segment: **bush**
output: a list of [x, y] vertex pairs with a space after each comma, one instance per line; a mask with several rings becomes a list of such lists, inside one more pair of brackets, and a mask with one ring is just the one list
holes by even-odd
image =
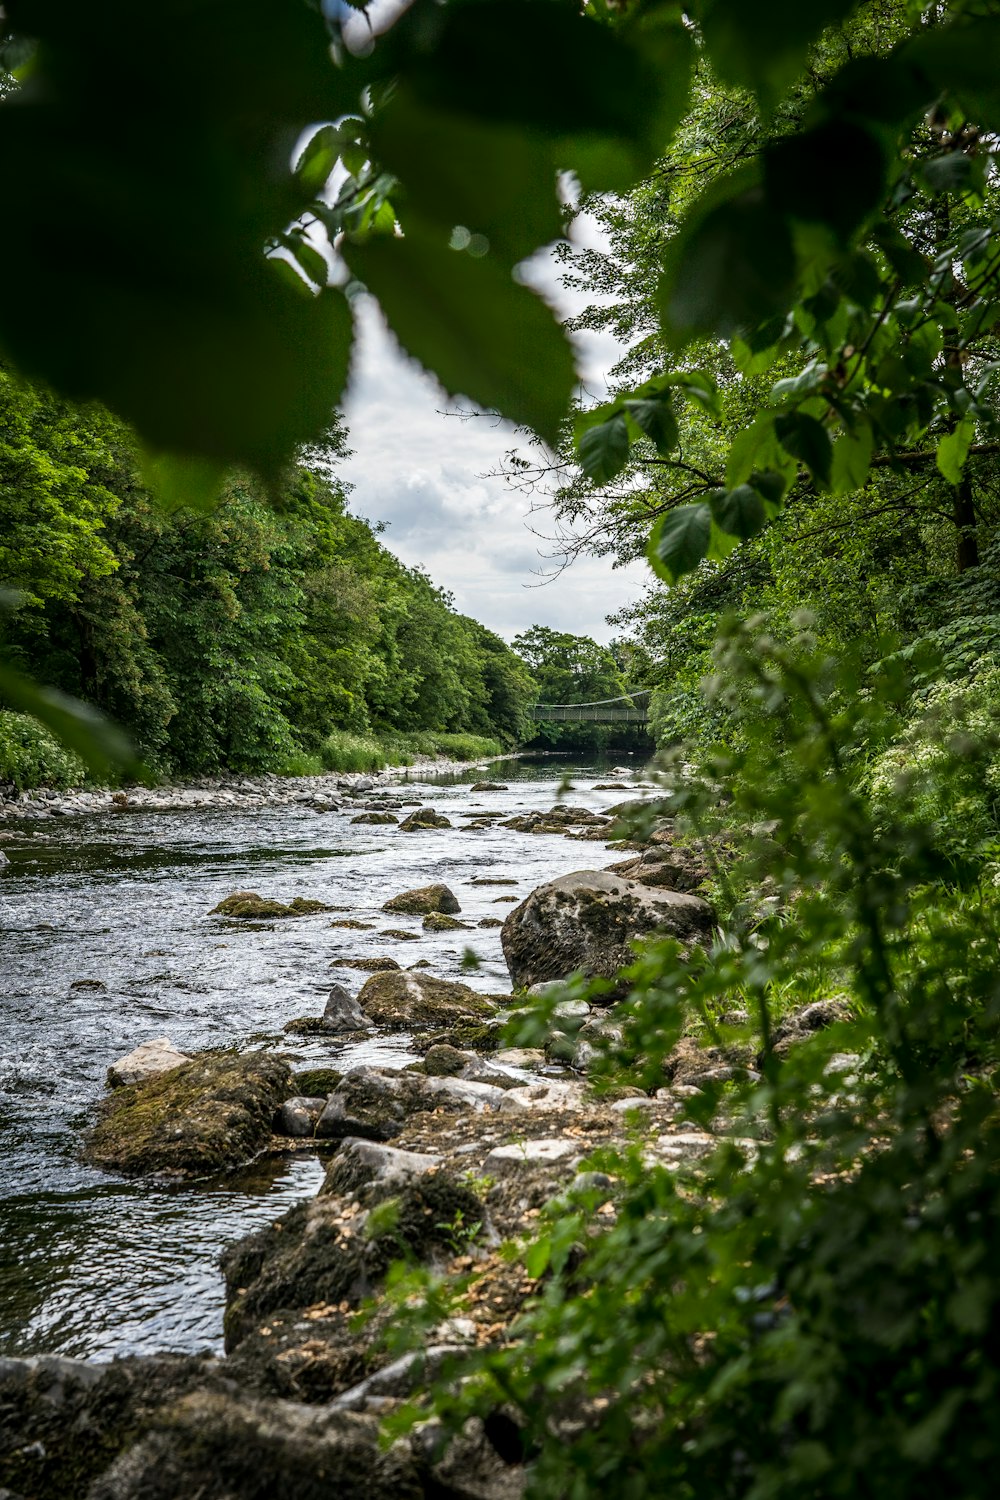
[[21, 790], [44, 786], [63, 789], [81, 785], [88, 779], [86, 765], [75, 755], [66, 749], [30, 717], [7, 711], [0, 711], [0, 782], [11, 783]]
[[337, 730], [328, 735], [320, 750], [323, 767], [328, 771], [351, 772], [374, 772], [389, 766], [409, 766], [417, 759], [444, 756], [455, 760], [472, 761], [502, 754], [502, 748], [496, 740], [464, 734], [421, 731], [404, 734], [386, 733], [379, 738]]
[[319, 749], [323, 770], [341, 772], [369, 772], [381, 770], [386, 763], [385, 752], [380, 741], [371, 736], [357, 734], [342, 730], [333, 730], [326, 738]]
[[[550, 1206], [533, 1241], [512, 1248], [539, 1286], [510, 1339], [451, 1368], [437, 1390], [436, 1409], [458, 1431], [471, 1414], [516, 1416], [533, 1496], [770, 1500], [993, 1496], [1000, 1446], [995, 1414], [1000, 1387], [1000, 1125], [996, 1103], [1000, 1002], [1000, 893], [988, 882], [957, 879], [917, 801], [903, 794], [875, 809], [866, 790], [866, 757], [882, 749], [898, 722], [899, 682], [866, 683], [861, 672], [733, 626], [721, 644], [718, 675], [741, 722], [740, 750], [703, 757], [700, 776], [676, 776], [671, 787], [679, 817], [726, 856], [718, 877], [720, 935], [707, 951], [661, 942], [633, 965], [622, 1040], [604, 1056], [603, 1078], [655, 1088], [669, 1083], [668, 1052], [691, 1025], [757, 1053], [756, 1077], [701, 1086], [683, 1107], [693, 1127], [726, 1120], [716, 1154], [679, 1172], [652, 1165], [640, 1146], [591, 1158], [616, 1184], [571, 1192]], [[840, 1022], [785, 1051], [774, 1046], [776, 1006], [819, 993], [847, 997]], [[935, 777], [960, 788], [965, 772], [961, 746], [941, 744]], [[742, 1008], [752, 1020], [722, 1027], [715, 1017]], [[611, 1196], [616, 1212], [605, 1229], [596, 1210]]]

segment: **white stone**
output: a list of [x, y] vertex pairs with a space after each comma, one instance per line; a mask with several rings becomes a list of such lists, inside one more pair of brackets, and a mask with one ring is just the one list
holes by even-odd
[[553, 1138], [525, 1141], [497, 1147], [489, 1152], [483, 1165], [484, 1175], [499, 1177], [514, 1175], [523, 1168], [528, 1168], [579, 1160], [582, 1154], [579, 1142], [562, 1138]]
[[189, 1057], [178, 1050], [169, 1039], [164, 1037], [145, 1042], [125, 1056], [119, 1059], [108, 1068], [107, 1078], [110, 1086], [126, 1086], [145, 1081], [176, 1068], [189, 1061]]
[[554, 1080], [540, 1080], [539, 1082], [508, 1090], [505, 1095], [505, 1107], [524, 1107], [538, 1109], [550, 1109], [573, 1110], [580, 1108], [582, 1100], [582, 1085]]

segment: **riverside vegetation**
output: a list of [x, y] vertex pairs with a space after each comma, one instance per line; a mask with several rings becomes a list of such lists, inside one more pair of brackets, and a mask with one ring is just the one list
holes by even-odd
[[[0, 324], [25, 367], [113, 402], [153, 444], [179, 452], [159, 473], [164, 493], [208, 459], [264, 469], [319, 430], [346, 377], [350, 317], [296, 213], [323, 227], [409, 351], [457, 392], [530, 426], [556, 452], [510, 459], [516, 483], [556, 475], [555, 514], [582, 546], [625, 559], [645, 551], [663, 584], [621, 623], [636, 631], [626, 686], [657, 685], [653, 722], [665, 748], [662, 791], [613, 840], [655, 895], [682, 887], [710, 913], [699, 937], [629, 933], [594, 893], [619, 889], [604, 872], [536, 902], [581, 960], [508, 1020], [521, 1063], [542, 1055], [588, 1076], [505, 1089], [455, 1034], [429, 1037], [421, 1081], [349, 1076], [299, 1106], [357, 1133], [338, 1149], [321, 1197], [227, 1255], [229, 1363], [118, 1375], [126, 1417], [86, 1471], [92, 1497], [259, 1494], [265, 1481], [312, 1500], [338, 1482], [345, 1494], [792, 1500], [992, 1496], [1000, 1445], [994, 1420], [1000, 1376], [998, 1053], [997, 434], [999, 15], [993, 0], [633, 3], [418, 3], [372, 47], [352, 49], [338, 27], [332, 67], [314, 14], [260, 29], [277, 55], [242, 151], [232, 150], [234, 93], [205, 87], [218, 38], [171, 60], [203, 111], [157, 179], [155, 252], [173, 272], [198, 248], [267, 370], [267, 423], [160, 397], [163, 368], [243, 391], [223, 317], [194, 345], [178, 334], [139, 346], [104, 281], [83, 267], [88, 297], [57, 295], [34, 225], [52, 210], [53, 143], [82, 118], [107, 180], [149, 192], [107, 117], [114, 91], [87, 109], [87, 73], [154, 57], [140, 21], [81, 34], [62, 13], [10, 1], [12, 57], [26, 58], [38, 19], [38, 125], [15, 138], [13, 195], [22, 215], [2, 253], [48, 310], [41, 326], [13, 305]], [[600, 295], [577, 321], [630, 342], [607, 403], [569, 411], [575, 378], [565, 337], [512, 268], [563, 230], [579, 204], [598, 214], [608, 241], [567, 268], [575, 284]], [[49, 1378], [63, 1407], [88, 1414], [93, 1374], [16, 1370], [8, 1400], [65, 1459], [65, 1429], [40, 1397]], [[330, 118], [246, 219], [226, 214], [279, 138]], [[260, 244], [268, 231], [299, 265], [274, 293], [274, 343], [263, 339]], [[611, 977], [588, 955], [605, 935], [637, 939], [634, 963]], [[130, 293], [129, 318], [163, 328], [162, 277]], [[574, 172], [582, 195], [563, 212], [554, 169]], [[232, 88], [254, 78], [259, 56], [248, 38]], [[157, 65], [150, 62], [147, 138], [157, 135]], [[80, 308], [116, 331], [98, 350]], [[99, 213], [70, 178], [79, 225]], [[610, 829], [579, 824], [568, 836], [597, 843]], [[205, 141], [227, 188], [202, 167]], [[352, 1321], [370, 1291], [365, 1330]]]

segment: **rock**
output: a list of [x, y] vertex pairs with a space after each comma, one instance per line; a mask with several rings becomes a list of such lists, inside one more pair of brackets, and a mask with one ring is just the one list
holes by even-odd
[[393, 814], [386, 812], [367, 812], [355, 816], [350, 820], [352, 824], [373, 825], [396, 825], [399, 821]]
[[191, 1060], [189, 1056], [179, 1051], [167, 1037], [145, 1042], [109, 1067], [107, 1073], [107, 1084], [112, 1087], [122, 1087], [141, 1083], [172, 1070]]
[[504, 822], [502, 826], [516, 831], [532, 833], [555, 832], [562, 832], [571, 827], [600, 827], [609, 825], [610, 819], [583, 808], [575, 808], [558, 805], [546, 812], [534, 811], [516, 816]]
[[508, 786], [488, 781], [482, 781], [471, 784], [470, 792], [503, 791], [509, 790]]
[[539, 887], [509, 915], [500, 934], [505, 958], [515, 987], [526, 987], [543, 980], [562, 979], [575, 972], [611, 979], [636, 958], [632, 942], [662, 932], [689, 944], [708, 939], [713, 917], [707, 903], [692, 895], [648, 887], [602, 871], [579, 871]]
[[402, 1150], [366, 1139], [345, 1138], [319, 1192], [327, 1194], [354, 1196], [360, 1188], [372, 1182], [387, 1183], [401, 1183], [441, 1167], [441, 1159], [433, 1155]]
[[371, 1024], [396, 1029], [408, 1029], [414, 1026], [433, 1027], [483, 1019], [493, 1014], [495, 1007], [487, 1000], [465, 985], [409, 971], [377, 975], [366, 982], [357, 998], [360, 1008]]
[[322, 902], [299, 897], [287, 904], [263, 897], [253, 892], [235, 892], [217, 905], [210, 913], [241, 920], [285, 918], [330, 911], [334, 908]]
[[518, 1174], [521, 1170], [560, 1164], [571, 1170], [584, 1154], [579, 1141], [561, 1138], [535, 1139], [497, 1147], [490, 1151], [486, 1157], [482, 1169], [484, 1174], [498, 1178]]
[[0, 850], [0, 872], [10, 866], [10, 860], [6, 853]]
[[515, 1047], [498, 1050], [493, 1057], [496, 1065], [505, 1067], [534, 1070], [544, 1066], [546, 1058], [542, 1048], [521, 1048]]
[[520, 883], [517, 879], [505, 877], [473, 877], [467, 883], [473, 886], [479, 886], [483, 887], [492, 886], [516, 886]]
[[89, 978], [81, 978], [71, 982], [69, 988], [71, 992], [82, 992], [107, 993], [107, 986], [103, 981]]
[[337, 959], [332, 962], [334, 967], [353, 969], [375, 974], [400, 970], [400, 966], [396, 960], [386, 956], [371, 956], [355, 958]]
[[507, 1094], [508, 1106], [521, 1107], [539, 1110], [564, 1111], [578, 1111], [583, 1105], [582, 1084], [552, 1079], [546, 1079], [509, 1090]]
[[345, 1080], [327, 1099], [315, 1125], [315, 1135], [321, 1139], [341, 1140], [353, 1137], [382, 1142], [390, 1139], [399, 1132], [406, 1117], [406, 1112], [394, 1089], [368, 1090], [369, 1098], [357, 1099], [359, 1091], [349, 1073]]
[[447, 1044], [437, 1044], [429, 1048], [424, 1057], [424, 1068], [428, 1076], [458, 1076], [475, 1055], [463, 1051]]
[[438, 813], [433, 807], [421, 807], [406, 817], [399, 825], [400, 831], [420, 831], [428, 829], [447, 828], [453, 827], [450, 820], [442, 814]]
[[[221, 1260], [227, 1295], [225, 1330], [227, 1352], [236, 1347], [256, 1323], [280, 1309], [306, 1308], [319, 1303], [355, 1306], [368, 1297], [391, 1263], [408, 1253], [431, 1264], [454, 1251], [455, 1224], [473, 1225], [483, 1223], [482, 1203], [469, 1189], [439, 1170], [383, 1175], [348, 1163], [344, 1168], [352, 1185], [348, 1195], [323, 1191], [317, 1197], [291, 1209], [279, 1219], [227, 1249]], [[368, 1219], [371, 1209], [391, 1198], [394, 1212], [383, 1215], [380, 1225]]]
[[482, 929], [492, 929], [501, 928], [503, 924], [502, 920], [498, 918], [484, 917], [476, 925]]
[[440, 1109], [481, 1113], [505, 1108], [505, 1089], [483, 1081], [450, 1077], [429, 1077], [415, 1072], [360, 1066], [349, 1071], [330, 1095], [316, 1125], [316, 1136], [327, 1139], [345, 1139], [353, 1136], [379, 1142], [392, 1139], [410, 1116]]
[[178, 1500], [182, 1496], [208, 1500], [323, 1500], [335, 1493], [339, 1500], [421, 1500], [425, 1493], [410, 1446], [398, 1444], [383, 1452], [379, 1442], [379, 1423], [376, 1417], [346, 1411], [337, 1413], [284, 1401], [260, 1401], [231, 1393], [196, 1392], [159, 1416], [139, 1443], [122, 1455], [91, 1489], [86, 1500]]
[[355, 930], [374, 930], [375, 923], [368, 923], [355, 919], [336, 919], [329, 924], [330, 928], [337, 928]]
[[608, 871], [650, 886], [688, 892], [696, 890], [709, 876], [710, 870], [703, 856], [693, 848], [671, 848], [661, 845], [635, 856], [608, 866]]
[[437, 912], [433, 912], [424, 917], [422, 924], [423, 930], [431, 932], [439, 932], [457, 930], [471, 930], [471, 924], [463, 922], [452, 916]]
[[310, 1096], [293, 1096], [282, 1104], [276, 1112], [273, 1123], [275, 1133], [295, 1138], [308, 1138], [314, 1135], [316, 1125], [327, 1103], [326, 1097]]
[[725, 1047], [703, 1046], [692, 1037], [682, 1037], [664, 1058], [664, 1071], [673, 1086], [682, 1085], [700, 1086], [707, 1083], [724, 1082], [744, 1075], [751, 1059], [748, 1048], [737, 1044]]
[[294, 1092], [300, 1095], [316, 1097], [321, 1096], [326, 1099], [343, 1077], [343, 1073], [335, 1068], [322, 1068], [305, 1069], [293, 1074], [292, 1081]]
[[400, 929], [384, 929], [379, 932], [379, 937], [388, 938], [398, 941], [420, 941], [420, 934]]
[[323, 1015], [323, 1020], [327, 1028], [332, 1031], [352, 1031], [365, 1029], [367, 1025], [366, 1019], [357, 1001], [343, 985], [335, 984], [329, 993]]
[[292, 1092], [291, 1073], [287, 1063], [272, 1054], [260, 1051], [240, 1055], [233, 1052], [206, 1053], [147, 1081], [118, 1089], [98, 1106], [97, 1120], [85, 1137], [83, 1156], [92, 1165], [130, 1175], [157, 1173], [181, 1177], [198, 1177], [246, 1163], [269, 1141], [274, 1112]]
[[91, 1493], [89, 1487], [127, 1445], [131, 1445], [147, 1431], [158, 1409], [199, 1385], [217, 1379], [218, 1361], [203, 1357], [160, 1355], [142, 1358], [126, 1357], [103, 1363], [48, 1356], [28, 1359], [0, 1359], [0, 1483], [33, 1500], [80, 1500]]
[[460, 904], [454, 894], [445, 884], [433, 884], [404, 892], [388, 900], [382, 907], [383, 911], [417, 915], [436, 913], [454, 914], [461, 910]]

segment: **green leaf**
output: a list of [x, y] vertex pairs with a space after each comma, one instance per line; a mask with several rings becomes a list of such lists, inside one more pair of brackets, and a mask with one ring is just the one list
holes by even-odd
[[489, 239], [490, 248], [513, 264], [563, 233], [562, 218], [556, 196], [556, 166], [551, 141], [503, 122], [483, 121], [427, 106], [402, 87], [376, 121], [372, 131], [374, 149], [379, 161], [402, 180], [406, 203], [420, 216], [449, 230], [458, 224]]
[[673, 584], [681, 577], [694, 570], [707, 555], [712, 532], [712, 514], [708, 503], [702, 502], [683, 506], [669, 512], [659, 519], [652, 532], [647, 554], [652, 567], [656, 574], [668, 584]]
[[722, 404], [717, 384], [711, 373], [702, 369], [676, 371], [666, 377], [667, 383], [676, 387], [690, 400], [700, 407], [710, 416], [716, 420], [722, 420], [723, 414]]
[[886, 186], [888, 162], [877, 135], [854, 122], [835, 119], [785, 138], [765, 149], [763, 161], [764, 181], [769, 203], [777, 211], [802, 220], [825, 225], [843, 242], [881, 202]]
[[631, 27], [611, 28], [584, 15], [573, 0], [478, 0], [472, 3], [412, 7], [383, 38], [375, 56], [386, 78], [401, 74], [422, 104], [481, 123], [503, 126], [526, 137], [546, 137], [561, 168], [575, 171], [586, 189], [625, 189], [651, 165], [685, 108], [694, 43], [681, 23], [656, 16], [641, 18]]
[[768, 469], [763, 471], [755, 470], [751, 473], [749, 482], [761, 496], [772, 514], [776, 512], [787, 490], [789, 482], [788, 475], [776, 470]]
[[951, 151], [921, 163], [919, 170], [920, 176], [932, 193], [960, 193], [981, 188], [983, 180], [982, 163], [961, 151]]
[[534, 293], [514, 282], [506, 268], [489, 255], [479, 258], [447, 248], [424, 233], [413, 231], [404, 238], [377, 237], [360, 244], [344, 244], [341, 251], [351, 270], [379, 300], [392, 329], [404, 348], [437, 376], [450, 395], [464, 395], [486, 409], [495, 409], [513, 421], [527, 424], [550, 444], [554, 444], [576, 379], [568, 343], [549, 309]]
[[874, 435], [869, 424], [865, 422], [857, 425], [853, 430], [847, 431], [833, 444], [830, 486], [832, 493], [838, 495], [860, 490], [868, 476], [873, 451]]
[[0, 697], [11, 709], [34, 717], [67, 748], [79, 756], [95, 776], [101, 779], [116, 769], [139, 775], [142, 769], [125, 735], [113, 724], [88, 705], [53, 689], [40, 687], [5, 663], [0, 661]]
[[653, 441], [659, 455], [666, 456], [675, 448], [678, 440], [678, 424], [669, 399], [641, 398], [624, 402], [624, 409], [644, 434]]
[[809, 46], [828, 27], [845, 18], [852, 11], [857, 0], [811, 0], [807, 5], [800, 0], [758, 0], [752, 5], [743, 0], [701, 0], [695, 8], [714, 70], [724, 81], [753, 89], [766, 105], [774, 101], [804, 66]]
[[956, 486], [960, 483], [964, 466], [975, 431], [975, 421], [965, 417], [953, 431], [940, 438], [937, 447], [936, 460], [938, 469], [949, 484]]
[[302, 187], [312, 196], [318, 195], [328, 180], [339, 158], [341, 144], [338, 129], [330, 124], [322, 127], [311, 137], [297, 161], [295, 169]]
[[787, 219], [769, 204], [760, 186], [740, 187], [741, 177], [727, 198], [722, 189], [712, 189], [695, 208], [669, 248], [657, 296], [664, 338], [675, 347], [702, 333], [716, 333], [725, 337], [768, 320], [787, 309], [794, 286], [796, 260]]
[[524, 1253], [524, 1265], [529, 1277], [536, 1280], [543, 1276], [548, 1268], [551, 1257], [552, 1245], [550, 1237], [544, 1236], [526, 1246]]
[[808, 468], [818, 486], [826, 489], [830, 484], [832, 461], [832, 446], [829, 433], [822, 423], [815, 418], [800, 412], [777, 416], [774, 425], [776, 434], [784, 449]]
[[581, 466], [588, 477], [596, 484], [604, 484], [614, 478], [626, 464], [629, 450], [629, 440], [627, 426], [624, 415], [619, 413], [607, 421], [586, 429], [578, 440], [578, 448]]
[[746, 482], [731, 490], [717, 490], [710, 498], [711, 515], [719, 529], [728, 535], [745, 541], [758, 534], [766, 524], [767, 512], [760, 490]]
[[995, 63], [1000, 50], [1000, 19], [988, 18], [965, 24], [959, 22], [946, 27], [932, 27], [904, 48], [908, 61], [920, 68], [930, 82], [929, 99], [940, 89], [956, 97], [969, 120], [980, 126], [996, 130], [1000, 124], [1000, 74]]

